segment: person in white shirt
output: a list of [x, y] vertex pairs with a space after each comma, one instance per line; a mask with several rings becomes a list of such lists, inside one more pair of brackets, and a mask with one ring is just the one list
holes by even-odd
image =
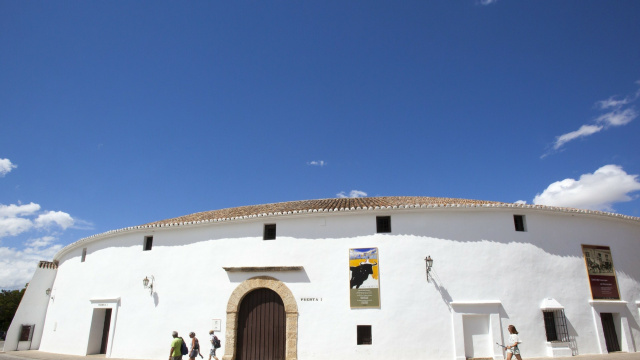
[[518, 346], [521, 342], [518, 336], [518, 333], [514, 325], [509, 325], [508, 328], [509, 334], [508, 344], [505, 348], [507, 353], [507, 360], [511, 360], [514, 354], [517, 360], [522, 360]]

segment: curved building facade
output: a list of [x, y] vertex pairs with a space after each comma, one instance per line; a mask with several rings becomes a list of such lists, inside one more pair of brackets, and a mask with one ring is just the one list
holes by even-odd
[[[415, 197], [383, 197], [373, 198], [312, 200], [233, 208], [199, 213], [96, 235], [71, 244], [58, 252], [42, 286], [28, 290], [7, 336], [6, 351], [26, 347], [24, 324], [29, 323], [40, 351], [80, 355], [103, 353], [109, 358], [166, 358], [173, 329], [187, 340], [189, 331], [195, 332], [208, 356], [208, 330], [215, 329], [223, 344], [217, 355], [225, 359], [314, 359], [325, 358], [384, 359], [432, 359], [503, 358], [508, 325], [514, 324], [520, 333], [522, 357], [554, 357], [622, 351], [637, 352], [640, 345], [640, 218], [607, 213], [552, 207], [445, 198]], [[24, 320], [20, 314], [39, 308], [39, 319]]]

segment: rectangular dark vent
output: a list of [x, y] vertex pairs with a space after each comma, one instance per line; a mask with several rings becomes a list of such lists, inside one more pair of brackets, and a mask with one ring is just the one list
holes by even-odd
[[263, 240], [272, 240], [276, 239], [276, 224], [264, 224]]
[[376, 216], [377, 233], [390, 233], [391, 231], [391, 217], [389, 216]]
[[514, 219], [515, 231], [524, 232], [525, 230], [525, 220], [523, 215], [513, 215]]
[[371, 325], [357, 325], [357, 345], [371, 345], [372, 343], [372, 329]]
[[153, 240], [153, 236], [145, 236], [144, 238], [143, 251], [148, 251], [152, 249]]

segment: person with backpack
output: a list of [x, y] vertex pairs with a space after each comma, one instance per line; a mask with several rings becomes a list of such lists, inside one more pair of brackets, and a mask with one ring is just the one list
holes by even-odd
[[170, 353], [169, 360], [182, 360], [183, 352], [183, 348], [186, 348], [186, 344], [185, 346], [184, 341], [181, 337], [178, 337], [178, 335], [177, 331], [173, 331], [172, 334], [173, 339], [171, 343], [171, 348]]
[[210, 351], [209, 360], [213, 357], [215, 360], [219, 360], [216, 356], [216, 349], [221, 347], [221, 345], [220, 341], [214, 333], [214, 330], [210, 330], [209, 334], [210, 334], [211, 349]]

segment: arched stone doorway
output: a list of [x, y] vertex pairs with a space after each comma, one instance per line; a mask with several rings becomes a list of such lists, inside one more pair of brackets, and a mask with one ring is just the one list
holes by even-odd
[[236, 355], [238, 324], [238, 313], [243, 300], [253, 290], [265, 288], [274, 291], [282, 300], [284, 306], [285, 318], [285, 360], [297, 360], [297, 326], [298, 312], [297, 305], [292, 293], [285, 284], [274, 278], [266, 276], [259, 276], [244, 281], [234, 290], [229, 299], [227, 307], [227, 315], [225, 341], [225, 353], [222, 360], [236, 360]]

